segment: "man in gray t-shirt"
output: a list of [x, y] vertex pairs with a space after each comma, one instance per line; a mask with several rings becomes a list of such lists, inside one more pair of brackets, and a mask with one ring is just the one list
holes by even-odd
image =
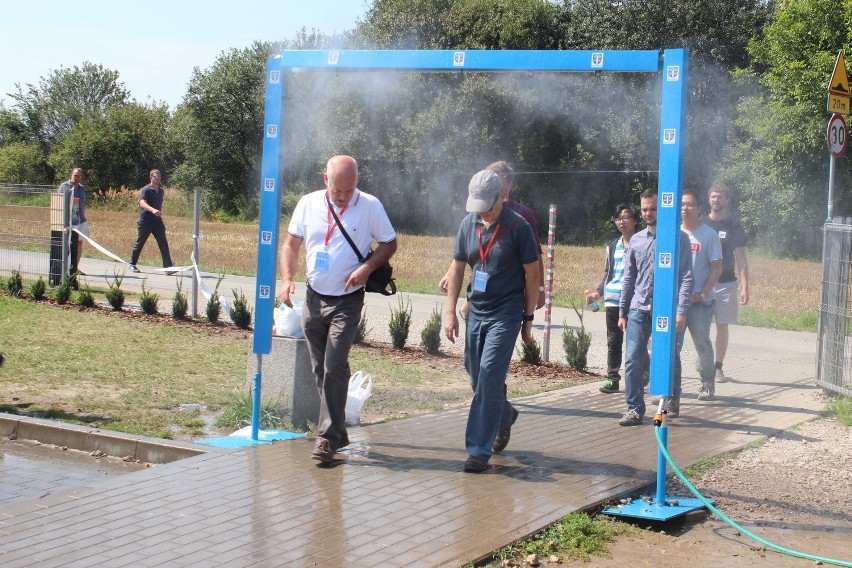
[[[697, 191], [685, 188], [682, 195], [682, 229], [689, 237], [692, 254], [693, 288], [691, 298], [692, 305], [687, 313], [687, 325], [698, 355], [699, 370], [702, 384], [698, 393], [698, 399], [704, 401], [713, 399], [715, 392], [715, 376], [713, 348], [710, 338], [710, 327], [712, 320], [715, 294], [714, 290], [722, 269], [722, 251], [719, 236], [713, 229], [703, 223], [699, 217], [702, 203]], [[677, 338], [677, 351], [681, 350], [684, 338], [682, 332]]]

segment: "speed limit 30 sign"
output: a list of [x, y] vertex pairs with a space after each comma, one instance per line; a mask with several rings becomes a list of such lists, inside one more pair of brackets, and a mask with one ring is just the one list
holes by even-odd
[[845, 154], [847, 145], [847, 129], [845, 121], [842, 115], [838, 114], [833, 114], [828, 123], [827, 136], [827, 142], [831, 155], [836, 158], [840, 158]]

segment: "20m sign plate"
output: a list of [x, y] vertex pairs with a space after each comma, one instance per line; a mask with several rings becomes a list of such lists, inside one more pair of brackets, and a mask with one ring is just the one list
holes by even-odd
[[842, 115], [838, 114], [833, 114], [828, 123], [827, 136], [827, 142], [831, 155], [836, 158], [840, 158], [845, 154], [847, 145], [847, 129], [845, 121]]

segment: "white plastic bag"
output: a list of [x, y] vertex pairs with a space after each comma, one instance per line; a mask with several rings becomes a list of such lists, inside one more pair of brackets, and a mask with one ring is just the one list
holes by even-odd
[[372, 386], [372, 379], [371, 375], [362, 373], [362, 371], [358, 371], [350, 378], [345, 410], [345, 424], [352, 426], [356, 426], [360, 424], [360, 411], [367, 399], [371, 396]]
[[302, 309], [302, 304], [298, 302], [293, 302], [293, 309], [283, 304], [276, 308], [273, 313], [274, 323], [273, 334], [277, 336], [286, 336], [300, 338], [304, 337], [304, 334], [301, 321]]

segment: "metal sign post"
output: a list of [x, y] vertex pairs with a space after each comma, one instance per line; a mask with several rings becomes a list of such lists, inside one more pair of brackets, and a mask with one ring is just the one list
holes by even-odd
[[843, 115], [849, 113], [850, 88], [845, 66], [845, 59], [842, 49], [838, 55], [829, 85], [829, 95], [828, 110], [833, 113], [828, 123], [826, 139], [830, 153], [827, 211], [827, 222], [831, 222], [833, 218], [834, 183], [835, 177], [835, 159], [841, 157], [845, 154], [847, 145], [847, 127]]
[[550, 204], [549, 211], [547, 257], [544, 287], [545, 285], [544, 325], [542, 353], [543, 362], [549, 362], [551, 334], [552, 302], [553, 278], [555, 243], [555, 228], [556, 204]]

